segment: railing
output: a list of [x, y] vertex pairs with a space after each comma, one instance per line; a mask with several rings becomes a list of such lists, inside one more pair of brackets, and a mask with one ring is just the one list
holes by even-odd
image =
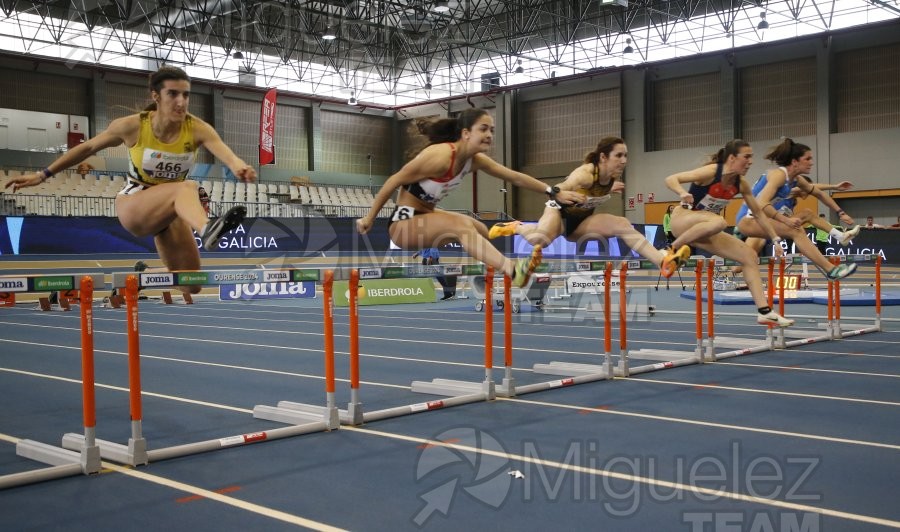
[[[17, 193], [13, 194], [0, 194], [0, 215], [11, 216], [100, 216], [115, 217], [115, 198], [83, 196], [67, 196], [27, 195]], [[319, 204], [234, 202], [210, 202], [210, 215], [217, 216], [236, 205], [244, 205], [248, 211], [248, 217], [278, 217], [289, 218], [312, 217], [336, 217], [359, 218], [368, 213], [369, 208], [365, 206], [350, 206]], [[383, 206], [379, 214], [381, 218], [390, 216], [392, 208]]]

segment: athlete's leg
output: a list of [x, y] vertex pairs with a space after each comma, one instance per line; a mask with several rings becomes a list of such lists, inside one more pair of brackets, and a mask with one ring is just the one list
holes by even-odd
[[[159, 255], [163, 263], [169, 271], [186, 270], [200, 270], [200, 254], [191, 228], [182, 219], [175, 219], [169, 226], [154, 237], [154, 241]], [[200, 293], [201, 286], [186, 286], [177, 288], [182, 291], [188, 293]]]
[[184, 220], [190, 228], [200, 232], [209, 220], [199, 200], [198, 191], [199, 184], [194, 181], [185, 181], [178, 183], [167, 183], [153, 186], [130, 195], [120, 195], [116, 197], [116, 210], [119, 219], [124, 228], [136, 236], [156, 235], [165, 229], [177, 218]]
[[674, 210], [671, 218], [672, 231], [676, 238], [672, 245], [675, 250], [684, 245], [689, 245], [703, 238], [720, 233], [728, 226], [722, 216], [706, 211], [693, 211], [679, 207]]
[[634, 227], [626, 218], [605, 213], [596, 213], [584, 220], [570, 235], [569, 240], [580, 241], [587, 239], [597, 239], [615, 237], [621, 238], [627, 246], [652, 262], [657, 266], [660, 266], [665, 256], [663, 252], [657, 249], [640, 233]]

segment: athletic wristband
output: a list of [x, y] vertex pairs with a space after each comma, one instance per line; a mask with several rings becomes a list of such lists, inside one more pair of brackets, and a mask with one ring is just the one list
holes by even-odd
[[51, 177], [53, 177], [54, 173], [49, 170], [49, 168], [45, 168], [40, 172], [42, 173], [44, 177], [43, 177], [42, 181], [45, 181]]
[[555, 199], [556, 195], [560, 192], [560, 188], [557, 186], [548, 186], [545, 192], [551, 199]]

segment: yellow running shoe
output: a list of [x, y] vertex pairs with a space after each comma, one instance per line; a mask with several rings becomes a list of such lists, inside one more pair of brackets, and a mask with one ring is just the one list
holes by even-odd
[[691, 252], [689, 246], [683, 245], [676, 252], [672, 247], [666, 248], [666, 255], [661, 263], [660, 268], [663, 277], [669, 278], [689, 259]]
[[535, 245], [531, 254], [529, 257], [521, 258], [517, 261], [512, 279], [512, 285], [518, 288], [525, 286], [536, 268], [542, 263], [542, 247], [539, 245]]
[[497, 223], [490, 228], [488, 237], [491, 239], [515, 235], [516, 229], [521, 223], [520, 221], [513, 221], [511, 222]]

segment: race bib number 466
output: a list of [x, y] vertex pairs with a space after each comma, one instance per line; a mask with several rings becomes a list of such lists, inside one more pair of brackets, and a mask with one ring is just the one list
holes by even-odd
[[142, 162], [142, 168], [147, 176], [153, 179], [162, 180], [182, 180], [187, 176], [192, 167], [194, 153], [172, 153], [149, 149], [145, 149]]

